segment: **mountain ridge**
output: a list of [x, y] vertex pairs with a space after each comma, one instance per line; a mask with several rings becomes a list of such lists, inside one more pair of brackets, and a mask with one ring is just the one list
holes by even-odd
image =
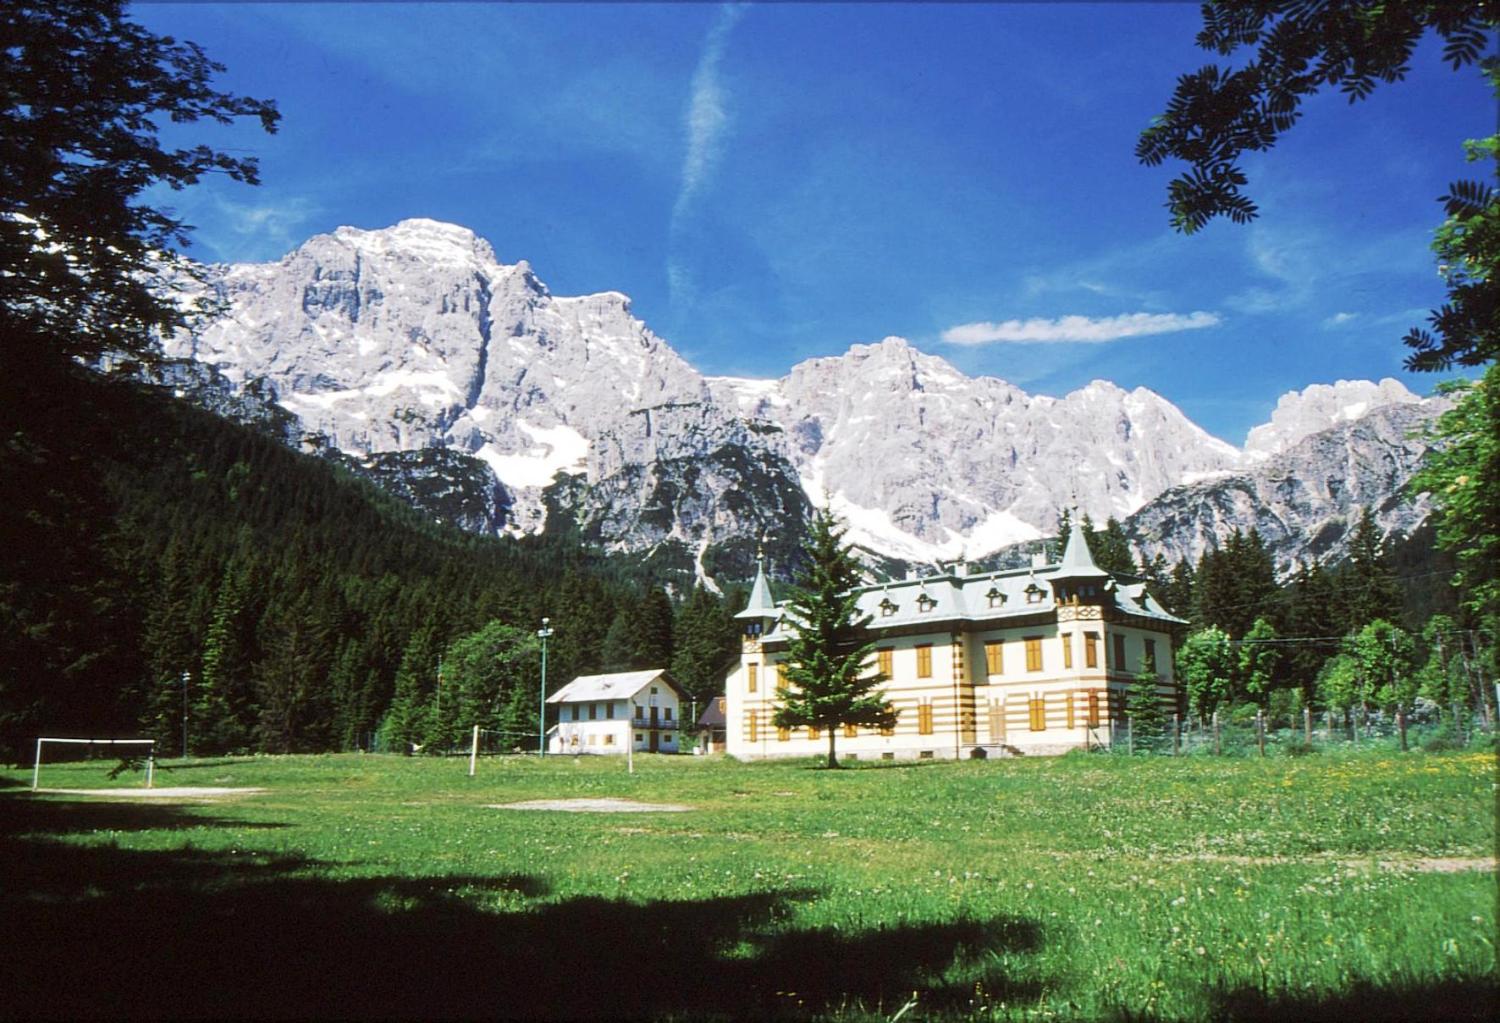
[[[1285, 467], [1306, 438], [1348, 427], [1392, 406], [1413, 409], [1414, 422], [1435, 416], [1439, 406], [1391, 380], [1317, 384], [1283, 395], [1270, 422], [1251, 430], [1243, 449], [1208, 434], [1161, 394], [1096, 380], [1061, 397], [1031, 395], [998, 377], [970, 376], [895, 336], [803, 361], [775, 380], [704, 376], [635, 315], [621, 292], [555, 297], [526, 261], [506, 265], [467, 227], [412, 219], [379, 231], [344, 227], [310, 239], [275, 263], [210, 266], [209, 287], [228, 315], [166, 341], [168, 355], [206, 363], [238, 389], [259, 388], [295, 417], [306, 434], [362, 463], [429, 448], [446, 448], [484, 463], [491, 477], [488, 512], [472, 509], [476, 482], [467, 468], [468, 520], [499, 532], [537, 533], [559, 512], [606, 549], [640, 551], [664, 548], [709, 584], [704, 558], [716, 547], [736, 549], [735, 571], [761, 536], [800, 529], [808, 508], [826, 498], [849, 522], [851, 539], [884, 557], [919, 563], [975, 556], [1050, 533], [1059, 509], [1074, 506], [1098, 520], [1139, 516], [1154, 500], [1185, 487], [1200, 498], [1225, 485], [1265, 496], [1256, 467], [1327, 478], [1326, 466]], [[1151, 538], [1148, 527], [1181, 520], [1165, 514], [1141, 519], [1142, 550], [1192, 549], [1191, 543]], [[1401, 487], [1420, 451], [1404, 449], [1385, 485]], [[1367, 430], [1354, 439], [1368, 461], [1393, 438]], [[1335, 447], [1314, 448], [1306, 458], [1335, 457]], [[410, 458], [398, 473], [411, 493]]]

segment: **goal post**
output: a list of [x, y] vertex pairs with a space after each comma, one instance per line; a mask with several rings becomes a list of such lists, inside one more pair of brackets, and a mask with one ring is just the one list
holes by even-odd
[[38, 737], [33, 771], [32, 792], [38, 789], [40, 769], [43, 761], [43, 751], [46, 744], [81, 745], [92, 747], [146, 746], [146, 769], [145, 788], [152, 788], [154, 779], [154, 750], [156, 739], [118, 739]]

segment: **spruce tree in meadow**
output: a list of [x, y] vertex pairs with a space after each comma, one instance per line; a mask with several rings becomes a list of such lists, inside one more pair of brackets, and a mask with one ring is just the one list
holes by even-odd
[[1127, 714], [1129, 715], [1132, 741], [1138, 750], [1151, 751], [1161, 746], [1168, 731], [1169, 718], [1162, 702], [1158, 687], [1159, 682], [1154, 657], [1148, 654], [1142, 661], [1141, 669], [1132, 682], [1127, 698]]
[[828, 742], [827, 767], [837, 769], [836, 738], [840, 726], [893, 727], [897, 716], [879, 687], [885, 679], [871, 664], [874, 645], [868, 630], [871, 618], [858, 610], [859, 570], [841, 527], [827, 508], [815, 512], [804, 546], [804, 566], [784, 610], [791, 625], [782, 671], [784, 684], [772, 722], [777, 728], [815, 727], [826, 733]]

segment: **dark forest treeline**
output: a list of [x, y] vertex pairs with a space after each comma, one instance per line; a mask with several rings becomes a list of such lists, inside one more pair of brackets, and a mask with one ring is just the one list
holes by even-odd
[[1297, 564], [1290, 578], [1278, 581], [1271, 555], [1256, 530], [1233, 532], [1223, 545], [1207, 549], [1195, 565], [1182, 561], [1167, 572], [1162, 558], [1140, 570], [1164, 604], [1190, 622], [1191, 628], [1175, 651], [1179, 679], [1184, 685], [1187, 708], [1199, 714], [1230, 706], [1245, 714], [1268, 709], [1273, 720], [1289, 720], [1305, 707], [1350, 712], [1356, 707], [1411, 711], [1420, 697], [1436, 708], [1464, 707], [1488, 716], [1491, 706], [1483, 668], [1492, 655], [1494, 636], [1461, 605], [1450, 582], [1456, 570], [1452, 555], [1434, 548], [1431, 527], [1423, 527], [1412, 536], [1382, 539], [1367, 508], [1353, 524], [1346, 559], [1329, 567], [1314, 561]]
[[[154, 734], [169, 752], [180, 749], [185, 701], [193, 752], [327, 750], [365, 745], [390, 710], [404, 662], [409, 679], [404, 711], [427, 715], [438, 688], [437, 660], [454, 644], [498, 622], [509, 645], [531, 642], [542, 616], [550, 617], [549, 690], [586, 671], [671, 664], [703, 690], [734, 640], [727, 609], [716, 596], [696, 592], [679, 610], [627, 560], [606, 558], [562, 534], [516, 540], [477, 537], [434, 522], [326, 461], [290, 451], [275, 440], [140, 385], [57, 364], [7, 373], [0, 387], [0, 530], [7, 552], [0, 570], [0, 747], [14, 758], [39, 734]], [[519, 690], [537, 694], [537, 658], [512, 656], [513, 671], [488, 683], [476, 723], [535, 726], [535, 709], [521, 721]]]

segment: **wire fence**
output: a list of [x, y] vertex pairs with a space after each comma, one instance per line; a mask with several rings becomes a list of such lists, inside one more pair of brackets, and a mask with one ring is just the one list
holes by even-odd
[[1129, 717], [1116, 722], [1110, 742], [1100, 750], [1115, 755], [1220, 756], [1298, 756], [1322, 751], [1367, 749], [1392, 751], [1496, 748], [1496, 722], [1490, 708], [1479, 711], [1460, 706], [1443, 709], [1431, 706], [1408, 715], [1361, 708], [1345, 711], [1304, 712], [1287, 718], [1271, 719], [1263, 712], [1252, 714], [1242, 712], [1169, 719], [1162, 728], [1142, 727]]

